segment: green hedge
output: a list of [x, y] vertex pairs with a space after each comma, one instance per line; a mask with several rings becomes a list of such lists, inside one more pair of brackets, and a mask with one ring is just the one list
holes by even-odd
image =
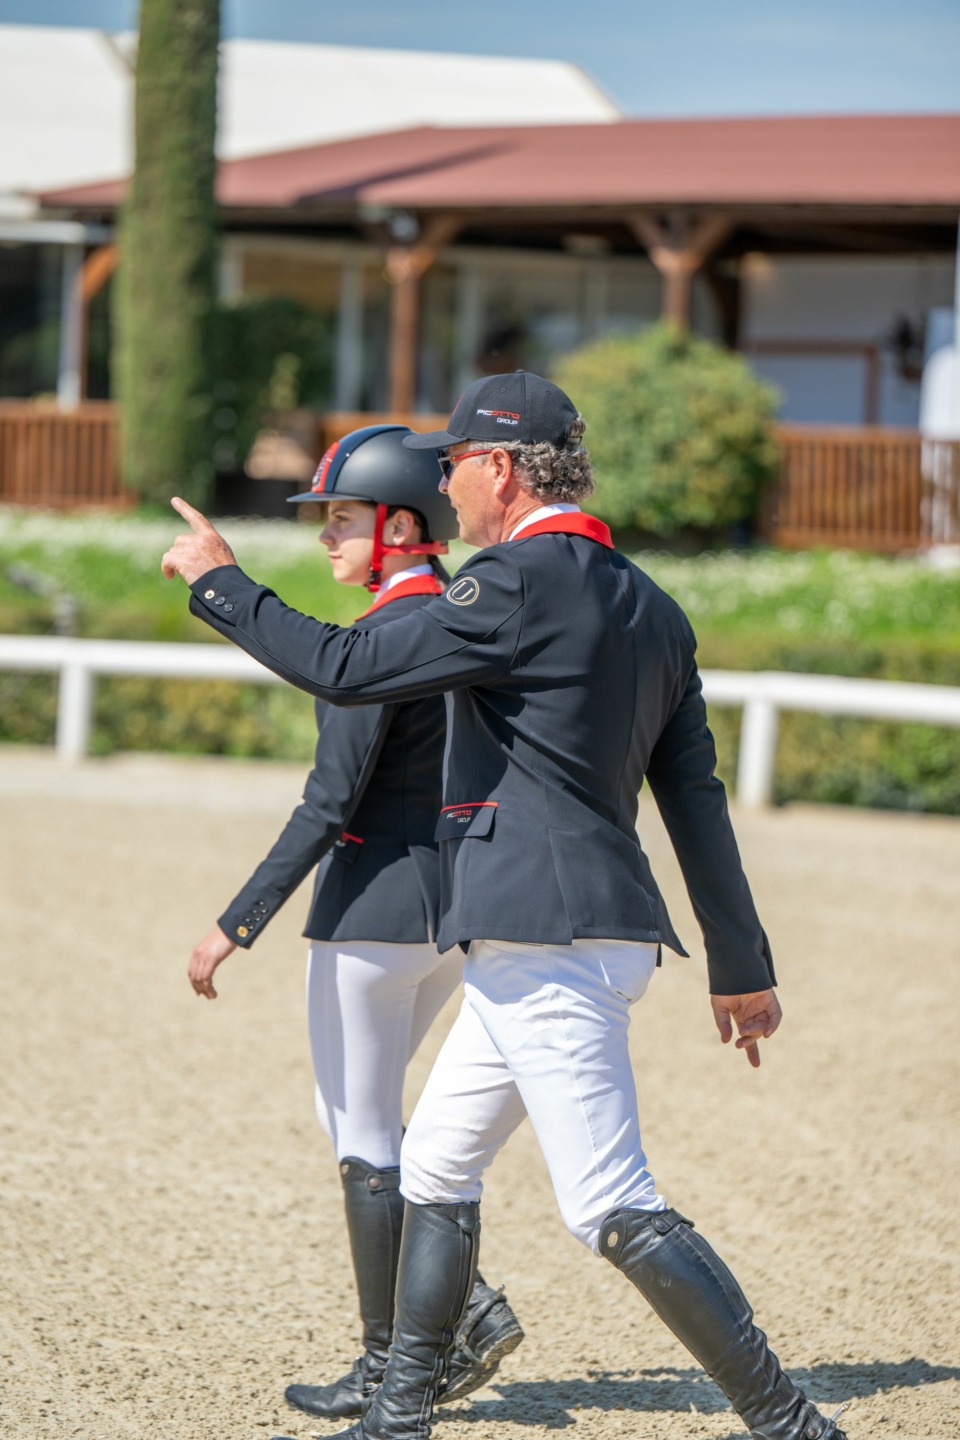
[[[312, 701], [290, 687], [249, 685], [234, 682], [103, 677], [98, 682], [92, 749], [97, 756], [123, 750], [154, 750], [311, 761], [315, 737]], [[941, 727], [786, 713], [781, 715], [776, 771], [775, 799], [960, 814], [960, 731]], [[704, 668], [763, 669], [866, 676], [960, 686], [960, 653], [946, 647], [833, 645], [729, 642], [708, 636], [699, 655]], [[52, 744], [56, 717], [55, 679], [50, 676], [0, 673], [0, 741]], [[720, 775], [734, 792], [741, 711], [715, 705], [709, 719], [717, 741]]]
[[[119, 751], [162, 751], [311, 761], [316, 740], [313, 703], [310, 697], [287, 686], [250, 685], [237, 682], [109, 676], [98, 678], [91, 752], [100, 756]], [[54, 676], [0, 673], [0, 741], [44, 745], [53, 743], [56, 723], [56, 680]]]
[[[785, 712], [780, 717], [775, 776], [775, 800], [842, 804], [960, 815], [960, 729]], [[872, 645], [805, 642], [729, 641], [708, 635], [701, 643], [701, 667], [817, 673], [960, 686], [960, 655], [956, 648], [930, 643]], [[717, 706], [710, 709], [710, 722], [718, 747], [718, 770], [731, 792], [735, 789], [741, 710]]]
[[[915, 560], [888, 560], [840, 552], [792, 554], [750, 551], [683, 558], [661, 552], [638, 555], [636, 560], [683, 605], [698, 634], [702, 667], [834, 674], [960, 686], [960, 586], [955, 575]], [[160, 579], [159, 557], [179, 528], [178, 520], [94, 516], [52, 517], [0, 508], [0, 632], [49, 634], [54, 622], [54, 602], [18, 588], [10, 579], [10, 566], [24, 566], [77, 597], [79, 634], [90, 637], [220, 643], [208, 628], [189, 615], [183, 586]], [[105, 677], [98, 681], [93, 747], [98, 755], [132, 748], [273, 757], [310, 763], [314, 741], [311, 699], [287, 687]], [[782, 715], [776, 775], [777, 798], [960, 813], [960, 730], [789, 714]], [[227, 522], [228, 535], [246, 569], [296, 607], [347, 624], [370, 603], [365, 592], [336, 585], [318, 552], [316, 526], [268, 522]], [[0, 741], [50, 744], [55, 734], [56, 698], [54, 677], [0, 672]], [[724, 780], [735, 782], [740, 712], [716, 706], [711, 712]], [[455, 545], [450, 568], [455, 570], [469, 552]]]

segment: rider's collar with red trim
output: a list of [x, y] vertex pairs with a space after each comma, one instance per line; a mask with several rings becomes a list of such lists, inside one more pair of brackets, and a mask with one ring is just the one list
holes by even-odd
[[593, 516], [580, 512], [568, 512], [549, 516], [533, 522], [514, 532], [511, 538], [518, 541], [541, 533], [561, 533], [582, 535], [599, 542], [608, 548], [614, 548], [612, 537], [608, 526]]
[[436, 575], [416, 575], [404, 580], [399, 580], [387, 590], [381, 591], [374, 602], [358, 619], [364, 618], [392, 601], [414, 595], [439, 595], [443, 593], [443, 584]]

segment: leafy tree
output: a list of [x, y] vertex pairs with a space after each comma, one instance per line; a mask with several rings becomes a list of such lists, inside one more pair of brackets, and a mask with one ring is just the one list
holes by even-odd
[[599, 340], [564, 358], [554, 378], [571, 395], [590, 426], [586, 438], [599, 486], [592, 508], [615, 528], [637, 530], [667, 537], [685, 529], [713, 530], [753, 516], [762, 486], [775, 474], [777, 455], [771, 425], [778, 394], [759, 380], [738, 355], [663, 322], [641, 332]]
[[216, 271], [216, 210], [214, 196], [217, 63], [221, 0], [141, 0], [135, 116], [136, 164], [122, 218], [119, 289], [117, 377], [122, 407], [125, 481], [143, 500], [161, 502], [178, 492], [201, 504], [207, 500], [213, 481], [211, 357]]

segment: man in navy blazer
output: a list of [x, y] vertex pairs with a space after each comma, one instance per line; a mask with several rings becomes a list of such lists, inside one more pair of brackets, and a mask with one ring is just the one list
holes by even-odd
[[579, 415], [563, 391], [537, 376], [520, 372], [477, 380], [461, 397], [446, 430], [404, 440], [435, 451], [463, 539], [481, 547], [442, 596], [406, 618], [371, 630], [343, 630], [297, 613], [240, 571], [226, 543], [196, 510], [173, 502], [192, 528], [164, 556], [163, 570], [190, 583], [192, 611], [291, 683], [341, 706], [445, 693], [449, 702], [444, 806], [436, 827], [442, 850], [439, 946], [466, 949], [465, 1002], [411, 1121], [400, 1164], [406, 1208], [393, 1348], [383, 1384], [366, 1416], [347, 1433], [356, 1440], [423, 1440], [476, 1262], [483, 1171], [527, 1113], [546, 1157], [563, 1217], [576, 1236], [623, 1271], [722, 1388], [754, 1436], [767, 1440], [843, 1440], [842, 1434], [783, 1373], [734, 1277], [689, 1222], [659, 1196], [643, 1155], [627, 1041], [628, 1009], [645, 990], [662, 945], [684, 954], [636, 834], [637, 794], [647, 779], [673, 843], [705, 942], [712, 1006], [722, 1040], [733, 1034], [752, 1065], [781, 1020], [771, 956], [740, 862], [701, 695], [692, 630], [678, 605], [614, 548], [607, 528], [578, 508], [594, 486]]

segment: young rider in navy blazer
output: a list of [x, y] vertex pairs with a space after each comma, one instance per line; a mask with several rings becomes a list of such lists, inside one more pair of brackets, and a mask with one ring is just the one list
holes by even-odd
[[[248, 948], [313, 867], [317, 871], [305, 934], [309, 941], [307, 1001], [318, 1119], [333, 1142], [339, 1163], [363, 1329], [364, 1352], [347, 1375], [327, 1385], [291, 1385], [285, 1397], [296, 1408], [319, 1416], [354, 1417], [383, 1374], [390, 1342], [403, 1205], [399, 1189], [402, 1090], [406, 1064], [444, 1003], [462, 981], [463, 957], [459, 948], [438, 951], [439, 863], [434, 831], [440, 802], [445, 726], [444, 701], [437, 696], [343, 710], [317, 700], [318, 743], [302, 800], [268, 854], [191, 955], [189, 974], [196, 993], [214, 999], [213, 972], [238, 947]], [[450, 507], [437, 490], [435, 460], [402, 447], [406, 426], [371, 426], [352, 433], [325, 452], [311, 490], [292, 502], [320, 502], [327, 508], [321, 539], [338, 582], [368, 586], [375, 599], [354, 626], [367, 632], [387, 630], [441, 594], [448, 577], [437, 557], [456, 528]], [[487, 1381], [523, 1334], [504, 1297], [477, 1280], [443, 1399], [460, 1398]]]
[[292, 683], [345, 707], [446, 692], [450, 697], [442, 840], [440, 945], [466, 949], [464, 1004], [423, 1091], [404, 1141], [401, 1187], [407, 1201], [393, 1345], [383, 1383], [366, 1415], [341, 1440], [423, 1440], [477, 1252], [482, 1176], [492, 1157], [527, 1113], [546, 1158], [563, 1217], [574, 1235], [624, 1273], [720, 1386], [756, 1440], [843, 1440], [842, 1433], [783, 1372], [734, 1277], [692, 1224], [659, 1195], [643, 1154], [627, 1041], [628, 1009], [645, 991], [663, 946], [682, 950], [636, 833], [639, 789], [648, 782], [671, 838], [705, 942], [713, 1013], [723, 1041], [733, 1035], [753, 1066], [781, 1020], [771, 956], [741, 865], [704, 709], [691, 628], [677, 605], [613, 547], [607, 528], [578, 509], [593, 484], [579, 417], [566, 394], [539, 377], [520, 372], [478, 380], [464, 392], [445, 431], [407, 438], [406, 445], [436, 452], [464, 540], [485, 547], [461, 569], [445, 594], [384, 633], [355, 633], [299, 615], [237, 568], [231, 551], [199, 512], [174, 501], [194, 533], [177, 538], [162, 565], [192, 585], [191, 610]]

